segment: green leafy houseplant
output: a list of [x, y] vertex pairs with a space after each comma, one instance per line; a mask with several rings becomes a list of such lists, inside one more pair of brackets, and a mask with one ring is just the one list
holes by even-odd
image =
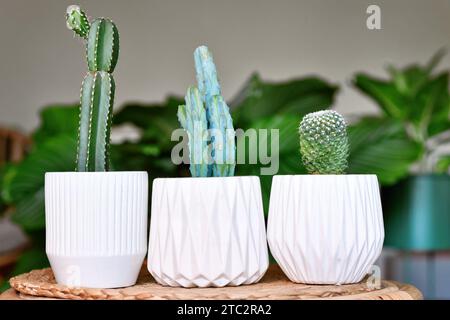
[[153, 181], [152, 200], [152, 221], [150, 228], [148, 259], [148, 269], [158, 283], [168, 286], [195, 287], [221, 287], [229, 285], [234, 286], [258, 282], [267, 270], [269, 261], [265, 233], [265, 226], [259, 178], [255, 176], [234, 176], [236, 158], [235, 133], [229, 109], [222, 96], [215, 65], [211, 53], [206, 46], [200, 46], [194, 51], [194, 56], [198, 87], [190, 87], [187, 92], [184, 105], [178, 107], [178, 119], [188, 137], [188, 150], [190, 169], [192, 177], [172, 178], [158, 178]]
[[[148, 176], [146, 172], [138, 171], [108, 171], [110, 167], [110, 137], [115, 86], [112, 74], [118, 58], [119, 44], [119, 35], [115, 25], [110, 19], [98, 18], [89, 23], [85, 13], [77, 6], [69, 6], [67, 10], [67, 26], [86, 41], [86, 57], [89, 70], [83, 81], [81, 90], [77, 156], [77, 172], [45, 172], [45, 197], [46, 252], [57, 282], [64, 285], [100, 288], [109, 288], [129, 286], [135, 283], [146, 252]], [[78, 276], [74, 277], [72, 272], [76, 272]]]
[[[362, 120], [361, 124], [373, 127], [373, 122], [390, 124], [390, 131], [395, 132], [397, 142], [377, 151], [381, 157], [386, 149], [409, 150], [411, 160], [404, 162], [402, 168], [403, 174], [397, 178], [404, 178], [401, 182], [396, 179], [391, 181], [391, 186], [383, 189], [384, 197], [386, 232], [386, 245], [402, 249], [423, 250], [437, 250], [450, 248], [450, 238], [447, 227], [449, 219], [448, 210], [450, 203], [447, 194], [450, 189], [449, 164], [449, 153], [445, 146], [450, 142], [450, 114], [449, 71], [435, 73], [434, 70], [444, 53], [441, 49], [425, 66], [413, 65], [400, 69], [391, 66], [387, 67], [391, 79], [383, 80], [361, 73], [355, 76], [354, 83], [357, 88], [377, 103], [383, 113], [382, 117]], [[404, 148], [408, 144], [415, 147], [416, 152], [411, 148]], [[372, 131], [383, 129], [377, 124], [378, 128]], [[386, 166], [386, 171], [394, 168]]]
[[267, 238], [273, 256], [288, 277], [295, 282], [314, 284], [335, 284], [355, 283], [361, 281], [381, 253], [384, 235], [378, 180], [375, 174], [345, 174], [348, 163], [349, 143], [345, 119], [334, 110], [323, 110], [304, 115], [299, 127], [300, 151], [303, 163], [309, 174], [291, 175], [277, 175], [273, 177], [270, 199], [267, 232]]
[[391, 79], [385, 80], [379, 79], [360, 72], [354, 79], [354, 85], [363, 93], [377, 103], [383, 113], [383, 118], [401, 124], [406, 138], [417, 145], [420, 151], [415, 159], [410, 160], [410, 165], [417, 161], [416, 172], [424, 173], [435, 172], [445, 172], [448, 168], [447, 164], [448, 154], [437, 155], [439, 145], [450, 142], [450, 113], [449, 74], [446, 70], [437, 74], [433, 72], [444, 52], [440, 50], [426, 66], [413, 65], [400, 69], [391, 66], [387, 67]]
[[77, 171], [106, 171], [109, 167], [110, 130], [111, 130], [113, 104], [114, 100], [115, 84], [112, 74], [117, 63], [119, 50], [119, 36], [117, 28], [111, 20], [102, 18], [97, 18], [90, 24], [86, 15], [78, 6], [69, 6], [67, 10], [67, 27], [86, 41], [86, 57], [89, 70], [83, 81], [81, 91], [81, 104], [77, 161]]

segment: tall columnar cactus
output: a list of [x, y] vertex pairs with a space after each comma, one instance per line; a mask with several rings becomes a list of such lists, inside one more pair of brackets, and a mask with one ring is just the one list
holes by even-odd
[[325, 110], [307, 114], [300, 123], [299, 131], [300, 137], [300, 150], [303, 162], [308, 172], [315, 174], [341, 174], [345, 172], [348, 164], [348, 157], [349, 147], [346, 126], [344, 119], [340, 114], [335, 111], [329, 110]]
[[117, 28], [111, 20], [102, 18], [97, 18], [90, 23], [85, 13], [77, 6], [68, 6], [66, 16], [67, 27], [86, 41], [86, 52], [88, 71], [83, 81], [81, 89], [81, 103], [77, 163], [77, 171], [106, 171], [109, 167], [110, 134], [115, 88], [115, 83], [112, 75], [118, 59], [119, 47], [119, 37]]
[[221, 89], [217, 77], [216, 68], [211, 54], [206, 46], [199, 46], [194, 53], [194, 57], [198, 89], [194, 87], [189, 87], [185, 100], [186, 104], [179, 106], [178, 113], [178, 118], [183, 128], [187, 131], [189, 140], [190, 171], [193, 177], [200, 177], [215, 176], [219, 177], [228, 176], [233, 176], [235, 167], [235, 134], [232, 119], [227, 105], [224, 99], [221, 95]]

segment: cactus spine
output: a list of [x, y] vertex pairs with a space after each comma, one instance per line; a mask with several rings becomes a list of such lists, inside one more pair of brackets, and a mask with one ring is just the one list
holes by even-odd
[[69, 6], [66, 15], [67, 26], [82, 38], [86, 40], [86, 56], [89, 70], [82, 83], [80, 98], [80, 118], [77, 163], [77, 171], [107, 171], [109, 166], [110, 130], [111, 130], [113, 101], [114, 103], [115, 84], [112, 74], [117, 63], [119, 50], [119, 37], [117, 28], [111, 20], [97, 17], [90, 25], [85, 13], [77, 6]]
[[198, 89], [194, 87], [189, 88], [185, 100], [186, 104], [179, 106], [178, 113], [178, 118], [181, 125], [188, 133], [189, 143], [190, 169], [192, 177], [203, 177], [212, 176], [221, 177], [234, 175], [235, 165], [235, 134], [232, 119], [228, 107], [221, 94], [221, 89], [217, 77], [217, 73], [213, 58], [210, 52], [206, 46], [199, 46], [194, 53], [194, 57]]
[[335, 111], [329, 110], [325, 110], [307, 114], [300, 123], [299, 131], [300, 137], [300, 150], [303, 162], [308, 172], [315, 174], [344, 174], [348, 164], [348, 156], [349, 148], [348, 139], [345, 121], [341, 115]]

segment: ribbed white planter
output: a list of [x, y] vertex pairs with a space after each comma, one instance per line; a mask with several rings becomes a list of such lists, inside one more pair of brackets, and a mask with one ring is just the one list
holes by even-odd
[[146, 172], [57, 172], [45, 174], [46, 246], [46, 251], [57, 282], [61, 284], [78, 287], [105, 288], [123, 287], [135, 284], [146, 253], [147, 235], [148, 179]]
[[217, 287], [255, 283], [261, 279], [268, 267], [268, 253], [259, 177], [235, 177], [215, 178], [173, 178], [155, 179], [153, 183], [148, 262], [148, 270], [160, 284], [171, 286], [194, 287]]
[[381, 252], [384, 238], [383, 220], [378, 181], [376, 175], [288, 175], [273, 177], [268, 222], [268, 242], [272, 254], [289, 279], [294, 282], [314, 284], [342, 284], [360, 282], [369, 271]]

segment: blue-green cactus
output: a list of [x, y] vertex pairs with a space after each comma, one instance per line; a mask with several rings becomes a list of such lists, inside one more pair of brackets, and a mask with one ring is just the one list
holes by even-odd
[[215, 164], [212, 167], [212, 176], [233, 176], [235, 167], [235, 133], [233, 127], [233, 123], [229, 111], [229, 109], [222, 96], [216, 95], [211, 97], [211, 101], [207, 105], [207, 115], [209, 126], [211, 130], [211, 145], [212, 149], [211, 154]]
[[179, 121], [188, 134], [190, 154], [190, 172], [193, 177], [205, 177], [210, 175], [210, 167], [207, 162], [208, 147], [206, 139], [204, 139], [204, 135], [208, 128], [207, 125], [207, 121], [205, 109], [199, 90], [195, 87], [190, 87], [187, 92], [185, 99], [186, 105], [180, 105], [178, 109], [178, 117]]
[[118, 59], [119, 47], [119, 37], [117, 28], [111, 20], [102, 18], [97, 18], [90, 24], [85, 13], [78, 6], [72, 5], [67, 8], [66, 17], [67, 26], [82, 38], [86, 40], [86, 56], [89, 71], [84, 79], [81, 90], [80, 117], [77, 159], [77, 171], [107, 171], [109, 166], [110, 135], [115, 88], [115, 84], [112, 74]]
[[[221, 95], [221, 90], [219, 82], [217, 78], [217, 73], [213, 58], [210, 52], [206, 46], [199, 46], [194, 53], [194, 57], [198, 89], [194, 88], [189, 88], [186, 97], [186, 105], [179, 106], [178, 115], [181, 126], [187, 131], [189, 140], [190, 169], [192, 177], [205, 177], [210, 176], [221, 177], [234, 175], [235, 165], [235, 133], [231, 116], [227, 105], [224, 99]], [[192, 123], [193, 120], [199, 121], [198, 125], [194, 127]], [[195, 131], [196, 128], [203, 130], [201, 134]], [[191, 98], [194, 91], [196, 99]], [[207, 157], [211, 154], [211, 160]], [[205, 134], [207, 138], [205, 143]]]
[[216, 68], [213, 59], [212, 55], [206, 46], [199, 46], [194, 52], [194, 56], [196, 75], [197, 82], [199, 90], [202, 96], [202, 100], [205, 102], [209, 100], [214, 96], [221, 95], [221, 89], [220, 85], [218, 81]]

